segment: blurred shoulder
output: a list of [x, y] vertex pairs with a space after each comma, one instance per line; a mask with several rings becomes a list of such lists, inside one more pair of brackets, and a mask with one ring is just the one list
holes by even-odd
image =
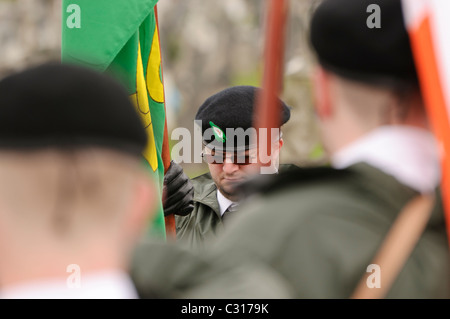
[[278, 174], [274, 175], [260, 175], [253, 178], [240, 186], [241, 191], [248, 195], [257, 193], [265, 195], [276, 193], [303, 186], [312, 184], [319, 185], [322, 183], [327, 184], [334, 181], [338, 182], [343, 179], [351, 178], [354, 174], [352, 170], [344, 169], [338, 170], [327, 166], [303, 168], [293, 165], [280, 166], [280, 170]]
[[237, 298], [262, 298], [266, 299], [281, 298], [293, 298], [293, 293], [289, 284], [277, 273], [263, 263], [255, 262], [250, 263], [238, 262], [233, 264], [221, 263], [211, 256], [171, 243], [148, 241], [140, 242], [134, 253], [131, 271], [133, 281], [141, 298], [163, 298], [168, 299], [201, 298], [205, 299], [214, 298], [226, 299]]

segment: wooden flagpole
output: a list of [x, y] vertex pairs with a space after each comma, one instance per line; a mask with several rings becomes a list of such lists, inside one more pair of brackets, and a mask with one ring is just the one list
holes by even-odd
[[[164, 174], [166, 173], [170, 165], [171, 160], [168, 139], [167, 122], [167, 118], [165, 118], [165, 123], [163, 141], [161, 155], [164, 167]], [[174, 215], [164, 217], [166, 233], [166, 238], [172, 239], [176, 239], [176, 230], [175, 219]], [[157, 5], [155, 5], [154, 9], [157, 31], [158, 29], [158, 39], [160, 39], [159, 32], [159, 25], [158, 20]], [[161, 69], [162, 83], [164, 83], [162, 60], [161, 58]], [[165, 96], [164, 99], [164, 107], [166, 110], [165, 101]], [[162, 56], [161, 53], [160, 51], [160, 56]], [[165, 112], [166, 116], [168, 114]], [[164, 84], [163, 89], [164, 91]], [[161, 45], [160, 48], [161, 51]]]

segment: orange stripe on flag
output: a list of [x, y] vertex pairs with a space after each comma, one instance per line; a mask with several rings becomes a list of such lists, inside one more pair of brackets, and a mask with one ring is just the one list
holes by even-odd
[[442, 192], [443, 202], [446, 213], [447, 234], [450, 234], [450, 183], [449, 179], [450, 161], [450, 130], [449, 119], [443, 87], [440, 78], [438, 65], [436, 57], [430, 21], [430, 17], [426, 16], [418, 26], [409, 32], [417, 70], [419, 76], [421, 88], [432, 127], [439, 143], [441, 155], [442, 179]]

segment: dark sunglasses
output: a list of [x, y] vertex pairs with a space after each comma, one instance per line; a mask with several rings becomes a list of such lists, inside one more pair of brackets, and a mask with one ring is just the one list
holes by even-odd
[[233, 153], [233, 155], [229, 156], [225, 153], [205, 154], [207, 153], [202, 152], [201, 156], [202, 156], [203, 161], [209, 164], [221, 164], [225, 163], [227, 157], [230, 157], [232, 163], [239, 165], [246, 165], [251, 164], [256, 162], [256, 158], [255, 157], [250, 155]]

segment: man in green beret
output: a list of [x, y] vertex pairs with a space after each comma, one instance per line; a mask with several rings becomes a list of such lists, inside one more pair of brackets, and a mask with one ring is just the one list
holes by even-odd
[[[203, 151], [202, 158], [208, 164], [209, 172], [191, 180], [194, 189], [193, 198], [193, 209], [191, 213], [184, 216], [176, 215], [177, 241], [193, 248], [201, 248], [207, 243], [211, 242], [223, 229], [225, 224], [237, 214], [239, 204], [243, 199], [236, 186], [252, 177], [261, 173], [266, 174], [272, 174], [292, 168], [294, 165], [283, 164], [279, 166], [279, 156], [283, 142], [281, 130], [272, 136], [272, 153], [265, 158], [267, 167], [261, 167], [261, 160], [265, 154], [259, 154], [260, 149], [257, 145], [256, 132], [253, 126], [254, 107], [259, 89], [252, 86], [233, 86], [225, 89], [207, 98], [198, 110], [195, 119], [202, 132]], [[290, 119], [290, 108], [282, 101], [278, 99], [280, 111], [280, 127]]]

